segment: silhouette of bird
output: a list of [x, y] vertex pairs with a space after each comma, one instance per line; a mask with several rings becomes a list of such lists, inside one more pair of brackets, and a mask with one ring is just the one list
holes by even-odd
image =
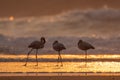
[[[95, 47], [94, 47], [90, 44], [82, 40], [79, 40], [78, 44], [78, 48], [85, 51], [85, 58], [87, 61], [87, 50], [91, 49], [95, 49]], [[86, 63], [87, 65], [87, 62]]]
[[41, 37], [40, 41], [34, 41], [27, 47], [32, 49], [28, 52], [26, 62], [24, 66], [28, 65], [27, 64], [28, 58], [30, 53], [35, 49], [36, 49], [36, 62], [37, 62], [36, 66], [38, 66], [37, 53], [38, 55], [38, 49], [40, 49], [44, 48], [44, 43], [45, 45], [46, 41], [44, 37]]
[[[63, 44], [58, 42], [59, 41], [54, 41], [53, 45], [53, 49], [56, 51], [58, 51], [58, 63], [61, 62], [61, 66], [63, 66], [62, 59], [60, 51], [61, 53], [61, 51], [66, 49], [64, 45]], [[58, 66], [58, 65], [57, 64], [57, 66]]]

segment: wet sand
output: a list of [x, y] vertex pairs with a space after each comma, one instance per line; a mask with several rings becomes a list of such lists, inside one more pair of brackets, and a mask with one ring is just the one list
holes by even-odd
[[62, 77], [52, 76], [53, 77], [46, 76], [48, 77], [40, 76], [28, 76], [30, 77], [26, 76], [21, 76], [23, 77], [16, 76], [14, 77], [11, 76], [7, 77], [0, 77], [0, 80], [119, 80], [120, 78], [120, 77], [116, 76], [118, 77], [111, 77], [107, 76], [107, 77], [93, 76], [86, 77], [84, 76], [66, 76]]
[[0, 80], [120, 80], [120, 74], [119, 73], [117, 74], [111, 73], [113, 74], [109, 73], [101, 73], [103, 74], [99, 73], [87, 73], [89, 74], [81, 73], [42, 73], [34, 74], [36, 73], [22, 74], [17, 74], [11, 73], [13, 74], [0, 74]]
[[0, 76], [0, 80], [120, 80], [120, 76]]

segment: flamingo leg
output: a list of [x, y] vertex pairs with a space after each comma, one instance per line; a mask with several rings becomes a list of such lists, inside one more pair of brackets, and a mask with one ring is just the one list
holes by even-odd
[[63, 66], [62, 59], [60, 52], [59, 53], [59, 58], [61, 59], [59, 59], [61, 63], [61, 66]]
[[28, 53], [27, 55], [26, 62], [24, 66], [27, 66], [28, 59], [29, 55], [32, 51], [34, 49], [31, 49]]
[[61, 66], [63, 66], [62, 59], [61, 55], [60, 54]]
[[85, 58], [86, 62], [85, 66], [87, 67], [87, 49], [85, 52]]
[[[85, 58], [86, 62], [85, 65], [87, 68], [87, 49], [85, 52]], [[87, 72], [85, 74], [87, 77]]]
[[[60, 58], [58, 54], [57, 65], [57, 67], [60, 61]], [[59, 52], [58, 53], [59, 55]]]
[[38, 59], [37, 60], [38, 49], [36, 49], [36, 62], [37, 64], [34, 66], [38, 66]]
[[58, 55], [57, 63], [57, 67], [59, 63], [60, 62], [59, 59], [60, 59]]

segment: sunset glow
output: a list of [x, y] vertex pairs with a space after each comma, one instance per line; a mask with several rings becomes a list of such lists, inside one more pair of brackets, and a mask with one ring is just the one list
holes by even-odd
[[[21, 74], [27, 79], [26, 77], [32, 78], [30, 79], [41, 77], [35, 74], [42, 74], [42, 77], [49, 73], [48, 79], [39, 79], [44, 80], [66, 80], [61, 78], [66, 75], [61, 76], [57, 79], [52, 79], [49, 77], [59, 77], [50, 74], [65, 73], [70, 74], [67, 80], [70, 80], [71, 80], [70, 76], [72, 75], [75, 79], [74, 80], [98, 80], [97, 76], [101, 80], [120, 80], [120, 76], [112, 76], [113, 74], [120, 75], [120, 0], [0, 0], [0, 79], [3, 77], [1, 74], [6, 75], [7, 74], [11, 77], [9, 74]], [[104, 76], [98, 76], [98, 74], [108, 74], [109, 79], [104, 78]], [[71, 74], [75, 74], [74, 73], [81, 77], [77, 78]], [[93, 74], [92, 77], [86, 74]], [[5, 76], [5, 80], [9, 79]], [[19, 77], [17, 75], [15, 80]], [[83, 76], [79, 74], [85, 74]], [[13, 78], [9, 80], [14, 80]], [[32, 74], [32, 76], [30, 75], [27, 74]]]
[[10, 16], [9, 19], [11, 21], [15, 20], [14, 19], [14, 16]]
[[[0, 72], [12, 72], [10, 73], [15, 72], [23, 72], [21, 73], [28, 72], [49, 72], [47, 73], [52, 72], [75, 72], [73, 73], [78, 72], [90, 72], [95, 73], [99, 72], [103, 73], [108, 72], [120, 72], [120, 67], [119, 69], [120, 63], [116, 62], [89, 62], [87, 63], [87, 67], [85, 67], [85, 63], [83, 62], [63, 62], [64, 66], [60, 68], [61, 67], [56, 67], [56, 64], [58, 63], [54, 62], [39, 62], [39, 66], [37, 67], [36, 67], [34, 62], [29, 62], [28, 67], [23, 66], [24, 64], [24, 62], [9, 62], [3, 63], [5, 62], [0, 62]], [[7, 66], [8, 65], [10, 66]]]
[[[25, 67], [23, 66], [24, 62], [9, 62], [3, 63], [5, 62], [0, 62], [1, 66], [0, 67], [0, 72], [94, 72], [92, 73], [101, 72], [120, 72], [119, 65], [120, 67], [120, 63], [118, 62], [109, 61], [105, 61], [101, 62], [103, 58], [104, 59], [114, 59], [116, 60], [120, 58], [120, 55], [88, 55], [88, 59], [95, 59], [93, 60], [101, 59], [101, 61], [99, 61], [87, 62], [87, 68], [85, 65], [86, 64], [85, 62], [81, 62], [82, 61], [80, 60], [80, 62], [77, 61], [76, 63], [76, 61], [74, 62], [75, 59], [83, 59], [84, 59], [84, 55], [62, 55], [63, 59], [64, 63], [63, 61], [64, 66], [61, 68], [56, 67], [57, 63], [57, 61], [56, 61], [58, 56], [56, 55], [40, 55], [37, 57], [41, 60], [43, 60], [43, 62], [39, 62], [39, 66], [37, 67], [33, 66], [35, 65], [35, 62], [32, 62], [28, 62], [28, 67]], [[5, 55], [0, 55], [0, 59], [13, 59], [11, 60], [17, 59], [21, 60], [26, 58], [26, 56], [24, 55], [9, 55], [3, 56]], [[51, 62], [48, 61], [50, 60], [46, 60], [49, 62], [44, 62], [44, 58], [45, 59], [56, 59]], [[30, 55], [30, 59], [34, 59], [34, 61], [35, 61], [35, 55]], [[68, 61], [64, 61], [64, 59], [68, 59]], [[69, 62], [69, 60], [70, 59], [73, 61]], [[18, 67], [15, 68], [15, 66], [16, 66]], [[8, 65], [10, 66], [7, 66]], [[14, 71], [13, 69], [14, 68]]]

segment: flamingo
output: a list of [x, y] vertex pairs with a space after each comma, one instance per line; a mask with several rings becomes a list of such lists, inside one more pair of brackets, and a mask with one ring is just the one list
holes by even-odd
[[[61, 62], [61, 66], [63, 66], [62, 59], [60, 51], [61, 53], [61, 51], [66, 49], [64, 45], [61, 43], [60, 44], [57, 40], [55, 41], [54, 41], [53, 45], [53, 49], [56, 51], [58, 51], [58, 63]], [[57, 66], [58, 66], [58, 65], [57, 64]]]
[[32, 49], [28, 52], [26, 62], [24, 66], [27, 66], [27, 63], [29, 55], [35, 48], [36, 50], [36, 62], [37, 62], [36, 66], [38, 66], [38, 58], [37, 60], [38, 49], [40, 49], [44, 48], [44, 43], [45, 45], [46, 41], [44, 37], [41, 37], [40, 41], [34, 41], [27, 47]]
[[[87, 60], [87, 50], [91, 49], [95, 49], [95, 47], [94, 47], [89, 43], [86, 42], [82, 40], [79, 40], [78, 44], [78, 48], [84, 51], [85, 51], [85, 59]], [[87, 66], [87, 61], [86, 63]]]

